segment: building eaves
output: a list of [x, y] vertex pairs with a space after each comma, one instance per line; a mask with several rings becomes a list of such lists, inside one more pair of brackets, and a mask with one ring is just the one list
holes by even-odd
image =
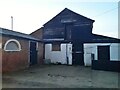
[[35, 38], [30, 35], [19, 32], [18, 32], [11, 30], [3, 28], [0, 27], [0, 34], [5, 35], [13, 36], [26, 39], [34, 40], [39, 41], [39, 39]]

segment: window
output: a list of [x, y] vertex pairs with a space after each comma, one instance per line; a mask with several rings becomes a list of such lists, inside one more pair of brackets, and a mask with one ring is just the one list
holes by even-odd
[[61, 45], [59, 44], [52, 44], [52, 51], [61, 51]]
[[21, 50], [21, 46], [19, 42], [18, 41], [14, 39], [12, 39], [8, 40], [5, 44], [4, 49], [6, 51], [20, 51]]

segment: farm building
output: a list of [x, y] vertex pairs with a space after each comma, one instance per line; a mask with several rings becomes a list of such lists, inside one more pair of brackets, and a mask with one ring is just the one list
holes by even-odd
[[118, 52], [120, 44], [120, 39], [118, 39], [110, 37], [94, 34], [92, 33], [93, 23], [96, 21], [91, 19], [74, 12], [66, 8], [58, 14], [46, 23], [43, 25], [42, 30], [39, 29], [39, 30], [35, 31], [37, 37], [41, 36], [40, 30], [41, 32], [42, 31], [43, 36], [42, 36], [44, 43], [44, 51], [45, 57], [44, 55], [45, 61], [45, 63], [64, 64], [73, 65], [80, 65], [91, 66], [93, 70], [94, 69], [104, 70], [119, 71], [120, 69], [120, 58], [118, 54]]
[[0, 62], [3, 64], [1, 64], [2, 70], [1, 68], [2, 72], [9, 72], [18, 70], [23, 69], [32, 65], [37, 64], [42, 64], [43, 62], [43, 57], [40, 55], [43, 55], [43, 45], [40, 40], [37, 39], [29, 35], [18, 32], [15, 31], [2, 28], [0, 28], [0, 39], [1, 37], [0, 44], [0, 54], [2, 58], [0, 58]]

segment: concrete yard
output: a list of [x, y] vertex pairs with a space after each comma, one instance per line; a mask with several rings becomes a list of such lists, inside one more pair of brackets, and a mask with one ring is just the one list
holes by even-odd
[[95, 70], [91, 70], [91, 68], [89, 67], [80, 66], [76, 66], [58, 65], [41, 65], [39, 66], [33, 66], [27, 69], [15, 72], [4, 74], [3, 73], [2, 80], [2, 84], [3, 88], [118, 88], [119, 84], [119, 73], [115, 72], [101, 71]]

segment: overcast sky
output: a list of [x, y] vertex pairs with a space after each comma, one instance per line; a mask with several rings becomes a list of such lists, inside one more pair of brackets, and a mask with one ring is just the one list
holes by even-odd
[[[94, 20], [95, 20], [93, 28], [93, 33], [107, 36], [116, 37], [117, 39], [118, 35], [118, 0], [91, 0], [91, 2], [88, 2], [88, 0], [84, 0], [84, 2], [81, 2], [81, 0], [0, 0], [0, 27], [4, 28], [11, 29], [11, 16], [13, 16], [13, 30], [20, 32], [26, 33], [28, 34], [36, 30], [41, 27], [42, 27], [42, 25], [48, 21], [53, 17], [63, 10], [65, 8], [67, 8], [72, 10], [75, 12], [85, 16]], [[99, 1], [100, 2], [95, 2], [95, 1]], [[104, 2], [105, 1], [107, 2]]]

